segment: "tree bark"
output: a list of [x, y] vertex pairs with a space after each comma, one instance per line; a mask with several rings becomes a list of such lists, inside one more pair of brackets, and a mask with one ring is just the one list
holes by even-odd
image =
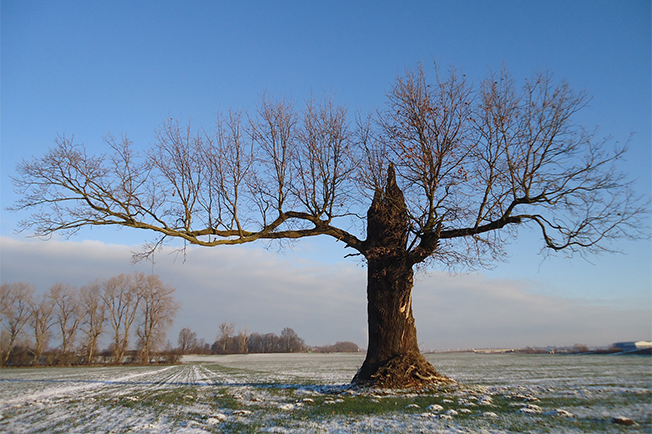
[[368, 213], [367, 244], [366, 255], [368, 266], [368, 284], [367, 288], [368, 308], [368, 328], [369, 338], [367, 356], [362, 366], [353, 379], [355, 385], [390, 388], [420, 387], [433, 383], [453, 381], [439, 374], [430, 363], [425, 360], [419, 349], [414, 318], [412, 313], [413, 265], [407, 252], [408, 230], [408, 221], [407, 210], [403, 194], [396, 183], [394, 169], [390, 165], [387, 185], [384, 191], [377, 190]]

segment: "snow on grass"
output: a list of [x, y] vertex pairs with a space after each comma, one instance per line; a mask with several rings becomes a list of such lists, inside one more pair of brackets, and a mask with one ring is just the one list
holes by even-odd
[[280, 355], [196, 356], [177, 366], [21, 369], [0, 369], [0, 433], [69, 433], [104, 432], [172, 433], [263, 432], [290, 433], [373, 433], [418, 432], [452, 433], [465, 432], [493, 433], [510, 432], [620, 432], [623, 428], [610, 421], [617, 417], [631, 418], [637, 425], [627, 426], [627, 432], [649, 432], [652, 427], [652, 388], [649, 358], [626, 357], [446, 355], [427, 356], [441, 372], [459, 381], [459, 386], [420, 391], [356, 390], [347, 385], [362, 362], [361, 355], [332, 354], [328, 355], [294, 354]]

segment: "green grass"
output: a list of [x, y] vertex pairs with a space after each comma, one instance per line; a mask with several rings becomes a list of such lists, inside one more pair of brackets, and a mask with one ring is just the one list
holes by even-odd
[[[394, 415], [411, 415], [415, 417], [427, 412], [427, 406], [438, 404], [444, 407], [438, 414], [443, 414], [450, 409], [458, 411], [453, 420], [459, 426], [471, 429], [476, 426], [492, 427], [517, 432], [558, 432], [562, 431], [589, 432], [624, 432], [625, 428], [611, 424], [608, 418], [590, 417], [575, 417], [571, 418], [538, 414], [520, 414], [519, 407], [511, 404], [525, 401], [508, 394], [494, 394], [492, 405], [477, 405], [477, 397], [484, 395], [484, 389], [462, 386], [454, 389], [392, 394], [365, 392], [324, 393], [307, 385], [298, 388], [280, 384], [261, 384], [248, 386], [190, 387], [180, 387], [158, 390], [133, 400], [126, 396], [107, 400], [112, 405], [134, 410], [158, 408], [167, 411], [176, 424], [187, 424], [190, 420], [203, 424], [201, 428], [213, 432], [236, 433], [256, 433], [269, 426], [300, 427], [302, 423], [324, 420], [335, 417], [353, 421], [360, 416], [371, 416], [390, 417]], [[617, 408], [649, 404], [652, 397], [652, 391], [630, 391], [617, 393], [597, 392], [586, 398], [575, 396], [550, 396], [544, 393], [538, 395], [540, 400], [532, 403], [542, 408], [543, 412], [561, 408], [573, 413], [580, 409], [598, 406]], [[204, 405], [217, 412], [229, 415], [238, 410], [250, 410], [252, 414], [239, 417], [229, 417], [226, 421], [210, 426], [205, 423], [210, 415], [181, 409], [192, 404]], [[290, 412], [279, 409], [279, 405], [300, 402], [305, 396], [314, 401], [304, 403]], [[638, 429], [649, 428], [652, 424], [649, 416], [647, 420], [637, 420]], [[487, 411], [495, 412], [499, 417], [491, 420], [482, 415]], [[474, 402], [475, 406], [465, 406], [464, 402]], [[467, 407], [472, 413], [459, 412]]]

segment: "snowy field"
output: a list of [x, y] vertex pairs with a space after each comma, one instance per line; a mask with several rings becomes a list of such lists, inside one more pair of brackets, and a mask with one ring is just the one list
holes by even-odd
[[[15, 433], [258, 433], [392, 433], [611, 432], [652, 432], [652, 360], [648, 357], [598, 356], [541, 356], [452, 354], [427, 356], [439, 371], [457, 380], [459, 385], [449, 389], [415, 393], [400, 391], [373, 392], [349, 389], [348, 383], [362, 362], [361, 355], [331, 354], [327, 355], [294, 354], [280, 355], [190, 356], [177, 366], [21, 369], [0, 369], [0, 432]], [[634, 426], [621, 426], [610, 421], [619, 415], [635, 421]]]

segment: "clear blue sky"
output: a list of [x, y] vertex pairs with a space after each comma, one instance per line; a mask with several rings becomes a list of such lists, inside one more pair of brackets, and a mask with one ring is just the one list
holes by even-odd
[[[384, 105], [384, 94], [395, 77], [420, 62], [457, 67], [474, 80], [505, 65], [519, 80], [542, 68], [593, 96], [590, 106], [580, 113], [577, 120], [623, 143], [632, 132], [629, 157], [623, 169], [637, 179], [637, 191], [650, 197], [651, 135], [651, 10], [649, 1], [341, 1], [319, 2], [291, 1], [111, 1], [1, 1], [1, 29], [1, 192], [2, 280], [37, 278], [44, 283], [62, 276], [50, 273], [51, 267], [7, 265], [15, 242], [25, 239], [13, 232], [21, 215], [4, 211], [16, 198], [9, 180], [18, 160], [43, 154], [58, 134], [73, 135], [93, 151], [102, 152], [101, 137], [107, 133], [126, 134], [139, 146], [146, 147], [163, 121], [171, 116], [211, 127], [217, 109], [241, 108], [253, 110], [262, 93], [288, 96], [300, 103], [312, 94], [330, 93], [353, 114]], [[621, 243], [625, 255], [592, 258], [592, 264], [579, 260], [550, 259], [542, 264], [536, 235], [525, 233], [510, 251], [510, 260], [496, 269], [458, 278], [485, 289], [506, 279], [526, 298], [531, 296], [598, 309], [608, 306], [621, 312], [645, 311], [632, 329], [647, 331], [648, 336], [626, 336], [622, 339], [650, 338], [650, 241]], [[313, 270], [342, 263], [343, 252], [328, 242], [310, 241], [275, 259]], [[189, 313], [195, 303], [188, 297], [176, 323], [186, 320], [210, 341], [220, 321], [248, 322], [251, 330], [253, 320], [225, 309], [216, 319], [199, 320]], [[138, 231], [84, 231], [70, 243], [90, 239], [127, 246], [137, 246], [151, 237]], [[310, 329], [310, 324], [297, 321], [305, 330], [295, 327], [300, 335], [325, 343], [354, 337]], [[427, 346], [455, 346], [455, 342], [441, 340], [435, 319], [418, 330]], [[438, 279], [423, 277], [414, 293], [438, 294]], [[257, 331], [271, 331], [278, 324], [271, 319], [256, 326]], [[417, 310], [417, 324], [426, 323], [433, 312]], [[548, 323], [542, 320], [541, 332], [554, 329], [555, 317]], [[545, 336], [551, 341], [572, 331], [563, 330]], [[457, 340], [478, 346], [469, 336], [460, 334]], [[104, 277], [101, 261], [94, 265], [99, 277]], [[471, 312], [474, 306], [460, 305], [460, 311]], [[487, 345], [506, 342], [488, 337]], [[122, 271], [133, 270], [125, 258]], [[292, 311], [283, 313], [291, 326]], [[364, 283], [357, 290], [364, 301]], [[531, 299], [532, 310], [542, 300]], [[363, 346], [364, 338], [354, 338]]]

